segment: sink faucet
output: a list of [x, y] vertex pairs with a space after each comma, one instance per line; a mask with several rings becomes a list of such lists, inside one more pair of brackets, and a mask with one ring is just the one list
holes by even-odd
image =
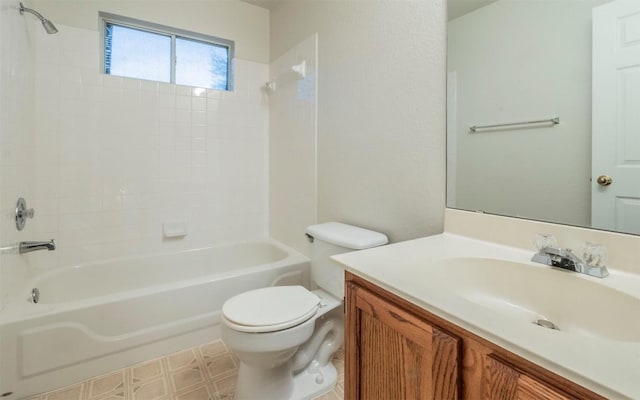
[[19, 243], [19, 254], [22, 254], [45, 249], [49, 251], [54, 251], [56, 246], [53, 238], [49, 241], [27, 241]]
[[541, 263], [547, 265], [596, 277], [603, 278], [609, 275], [607, 268], [604, 266], [595, 266], [581, 260], [580, 258], [573, 254], [572, 250], [567, 248], [543, 247], [533, 256], [531, 261]]

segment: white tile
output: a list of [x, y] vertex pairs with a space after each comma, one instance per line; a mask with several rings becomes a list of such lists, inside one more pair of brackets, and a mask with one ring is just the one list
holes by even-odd
[[81, 84], [81, 78], [82, 70], [79, 68], [60, 68], [58, 72], [58, 78], [60, 82], [64, 83]]
[[166, 93], [160, 93], [158, 97], [158, 103], [159, 107], [164, 108], [175, 108], [176, 106], [176, 96], [172, 94]]
[[205, 152], [204, 152], [195, 151], [191, 152], [191, 165], [193, 166], [206, 167], [207, 163], [207, 153]]
[[[80, 98], [84, 100], [85, 104], [93, 108], [98, 107], [97, 102], [101, 99], [102, 95], [102, 87], [92, 84], [95, 82], [86, 83], [85, 84], [83, 80], [82, 88], [82, 92], [80, 94]], [[95, 110], [95, 111], [97, 115], [97, 110]]]
[[197, 138], [200, 139], [205, 139], [207, 135], [207, 125], [192, 125], [191, 128], [191, 137], [195, 139]]
[[103, 86], [108, 87], [117, 88], [121, 88], [122, 86], [122, 78], [117, 76], [109, 75], [103, 75], [102, 82]]
[[175, 126], [174, 127], [174, 135], [177, 137], [189, 137], [191, 133], [191, 127], [189, 122], [182, 121], [180, 122], [176, 122]]
[[190, 137], [186, 135], [182, 135], [184, 136], [175, 136], [174, 139], [174, 148], [176, 151], [185, 152], [191, 151], [192, 147], [192, 141]]
[[160, 93], [171, 94], [175, 94], [176, 92], [175, 88], [176, 89], [175, 85], [167, 83], [162, 82], [158, 82], [158, 92]]
[[122, 196], [118, 195], [114, 195], [110, 196], [103, 196], [102, 199], [102, 209], [105, 211], [110, 211], [108, 212], [122, 210], [123, 206], [122, 201]]
[[174, 85], [175, 87], [175, 91], [176, 95], [184, 95], [191, 96], [192, 92], [191, 94], [193, 88], [190, 86], [178, 85]]
[[73, 82], [61, 81], [59, 88], [59, 98], [62, 100], [74, 100], [78, 101], [78, 100], [82, 99], [83, 93], [83, 89], [80, 83], [79, 79], [78, 82]]
[[192, 111], [191, 114], [191, 124], [195, 126], [205, 126], [207, 122], [206, 113], [207, 112], [201, 111]]
[[124, 89], [128, 89], [139, 90], [141, 87], [141, 81], [140, 79], [128, 78], [122, 78], [122, 88]]
[[[103, 105], [105, 108], [104, 112], [109, 112], [109, 108], [117, 110], [118, 106], [120, 103], [122, 92], [120, 86], [104, 85], [105, 80], [103, 79], [102, 99]], [[104, 76], [105, 79], [110, 76]]]
[[192, 165], [191, 168], [191, 176], [192, 178], [205, 179], [209, 177], [209, 174], [208, 161], [207, 164], [197, 165]]
[[206, 93], [208, 99], [220, 99], [221, 97], [221, 91], [219, 90], [211, 89], [207, 89], [207, 95]]
[[206, 99], [207, 94], [207, 90], [206, 88], [194, 87], [191, 92], [193, 97], [205, 97]]
[[175, 112], [175, 121], [179, 123], [191, 123], [191, 111], [188, 109], [176, 109]]
[[123, 88], [122, 93], [121, 103], [119, 104], [123, 111], [130, 115], [136, 113], [140, 105], [141, 97], [140, 89]]
[[187, 110], [191, 109], [192, 99], [192, 97], [187, 95], [176, 95], [175, 98], [175, 108], [183, 110]]
[[206, 111], [207, 107], [207, 103], [206, 98], [202, 97], [192, 97], [191, 106], [192, 111]]
[[[34, 262], [48, 267], [136, 253], [143, 249], [169, 250], [186, 248], [197, 243], [213, 244], [217, 241], [248, 238], [263, 233], [266, 219], [266, 175], [263, 170], [267, 143], [265, 134], [268, 122], [264, 105], [261, 109], [251, 98], [254, 87], [268, 68], [265, 64], [241, 63], [237, 84], [245, 93], [231, 93], [99, 74], [96, 31], [61, 26], [65, 34], [56, 36], [50, 48], [43, 39], [37, 45], [40, 61], [35, 71], [37, 96], [20, 93], [10, 103], [3, 95], [2, 104], [21, 114], [27, 107], [17, 107], [13, 102], [34, 104], [37, 116], [31, 129], [38, 129], [30, 143], [21, 135], [7, 135], [1, 149], [0, 162], [18, 166], [30, 162], [22, 149], [31, 146], [36, 157], [33, 188], [26, 187], [27, 183], [16, 181], [3, 186], [7, 203], [14, 200], [13, 193], [21, 190], [30, 191], [42, 207], [40, 224], [32, 226], [40, 233], [53, 232], [61, 238], [60, 251], [55, 258], [36, 257]], [[207, 214], [187, 242], [168, 243], [161, 240], [161, 223], [190, 201], [197, 214]], [[6, 132], [7, 124], [3, 121], [0, 132]]]
[[58, 211], [59, 215], [64, 216], [69, 214], [86, 213], [93, 213], [101, 211], [102, 207], [102, 197], [92, 196], [79, 196], [75, 197], [60, 197], [58, 201], [59, 207]]
[[145, 91], [156, 93], [160, 92], [159, 91], [159, 82], [147, 80], [141, 80], [141, 89]]
[[199, 151], [206, 152], [207, 150], [207, 142], [206, 137], [202, 137], [194, 135], [193, 136], [193, 131], [192, 129], [191, 150], [194, 151]]
[[161, 107], [159, 111], [158, 117], [158, 121], [161, 123], [168, 123], [166, 122], [175, 123], [176, 121], [176, 112], [175, 108], [171, 108]]
[[43, 235], [50, 232], [58, 232], [58, 220], [59, 216], [56, 214], [43, 214], [39, 209], [38, 215], [38, 219], [33, 221], [34, 232], [39, 235]]

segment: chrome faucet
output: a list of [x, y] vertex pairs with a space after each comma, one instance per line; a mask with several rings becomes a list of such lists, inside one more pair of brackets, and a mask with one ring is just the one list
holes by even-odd
[[547, 265], [596, 277], [603, 278], [609, 275], [607, 268], [604, 266], [595, 266], [581, 260], [580, 258], [573, 254], [572, 250], [567, 248], [543, 247], [533, 256], [531, 261]]
[[19, 254], [22, 254], [45, 249], [49, 251], [52, 251], [56, 249], [56, 246], [53, 238], [49, 241], [27, 241], [19, 243], [19, 251], [18, 249]]

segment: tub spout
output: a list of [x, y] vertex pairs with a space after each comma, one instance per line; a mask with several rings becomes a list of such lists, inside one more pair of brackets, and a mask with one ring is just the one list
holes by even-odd
[[56, 246], [53, 238], [49, 241], [27, 241], [19, 243], [19, 253], [22, 254], [45, 249], [49, 251], [54, 251]]

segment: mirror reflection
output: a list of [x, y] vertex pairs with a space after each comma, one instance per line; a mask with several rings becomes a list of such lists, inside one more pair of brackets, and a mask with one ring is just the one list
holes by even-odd
[[447, 105], [448, 174], [447, 203], [449, 207], [551, 222], [640, 234], [640, 74], [640, 1], [616, 0], [449, 0], [448, 42]]

